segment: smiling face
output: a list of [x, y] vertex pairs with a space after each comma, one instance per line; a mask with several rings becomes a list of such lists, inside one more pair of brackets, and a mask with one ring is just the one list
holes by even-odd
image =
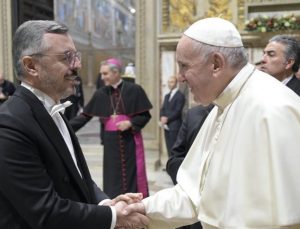
[[177, 61], [179, 66], [179, 70], [178, 79], [182, 82], [186, 81], [192, 92], [194, 96], [194, 100], [199, 103], [206, 105], [210, 104], [216, 96], [215, 97], [214, 87], [213, 66], [209, 56], [203, 56], [202, 52], [195, 51], [194, 47], [196, 42], [184, 35], [180, 40], [177, 47], [176, 54]]
[[45, 51], [40, 54], [32, 55], [32, 62], [35, 71], [30, 75], [28, 79], [31, 85], [36, 88], [42, 91], [52, 98], [57, 102], [61, 99], [66, 97], [74, 93], [75, 87], [75, 83], [74, 76], [78, 74], [77, 72], [81, 66], [80, 60], [76, 56], [73, 63], [74, 64], [70, 64], [65, 53], [72, 52], [76, 52], [75, 46], [71, 37], [67, 34], [60, 34], [46, 33], [43, 39], [43, 43], [49, 48]]

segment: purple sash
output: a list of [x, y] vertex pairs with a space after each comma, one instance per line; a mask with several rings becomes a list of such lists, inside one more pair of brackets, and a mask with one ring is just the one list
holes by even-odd
[[[136, 153], [136, 157], [137, 177], [137, 186], [138, 192], [142, 193], [144, 198], [148, 196], [149, 196], [148, 191], [148, 186], [145, 165], [144, 147], [143, 142], [142, 136], [141, 132], [138, 132], [134, 134], [134, 139], [136, 147], [135, 151]], [[119, 131], [119, 130], [116, 125], [117, 122], [129, 120], [131, 118], [126, 115], [115, 115], [115, 117], [111, 117], [105, 121], [105, 131]]]

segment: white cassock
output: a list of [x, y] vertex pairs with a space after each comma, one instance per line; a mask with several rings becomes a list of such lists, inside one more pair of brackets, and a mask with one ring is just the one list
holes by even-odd
[[193, 223], [199, 220], [203, 223], [204, 228], [247, 229], [262, 228], [266, 229], [283, 228], [287, 226], [293, 226], [287, 228], [300, 228], [300, 98], [291, 90], [272, 77], [255, 69], [253, 65], [247, 64], [238, 74], [214, 102], [216, 106], [209, 115], [197, 136], [190, 150], [180, 168], [177, 177], [178, 183], [175, 187], [163, 190], [144, 200], [147, 215], [151, 218], [149, 228], [158, 229], [174, 228], [184, 225]]

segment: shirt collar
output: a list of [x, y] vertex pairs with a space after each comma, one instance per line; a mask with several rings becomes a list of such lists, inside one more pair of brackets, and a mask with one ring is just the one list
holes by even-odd
[[285, 85], [293, 78], [293, 74], [283, 80], [281, 82]]
[[66, 103], [60, 104], [61, 103], [56, 104], [54, 100], [46, 94], [43, 92], [33, 87], [27, 83], [26, 82], [22, 82], [21, 85], [29, 90], [41, 101], [48, 113], [52, 116], [56, 113], [62, 111], [64, 111], [65, 108], [73, 104], [69, 101], [64, 102]]
[[254, 72], [255, 68], [256, 67], [249, 63], [243, 67], [240, 71], [227, 86], [224, 90], [213, 102], [214, 104], [223, 110], [228, 105], [237, 97], [239, 93], [243, 86], [252, 74]]
[[173, 95], [178, 91], [178, 87], [175, 88], [171, 90], [171, 95]]

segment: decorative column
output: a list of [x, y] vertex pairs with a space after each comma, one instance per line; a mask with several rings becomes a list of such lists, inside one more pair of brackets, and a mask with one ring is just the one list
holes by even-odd
[[0, 41], [0, 71], [2, 71], [4, 75], [8, 80], [13, 81], [14, 81], [13, 67], [12, 56], [12, 34], [11, 7], [11, 0], [4, 0], [0, 1], [0, 34], [1, 32]]
[[151, 112], [152, 118], [143, 131], [144, 141], [146, 149], [152, 149], [157, 151], [159, 149], [160, 139], [158, 126], [159, 108], [159, 91], [160, 87], [159, 68], [159, 55], [157, 41], [157, 14], [156, 1], [141, 0], [137, 0], [136, 3], [136, 69], [136, 82], [142, 86], [146, 92], [153, 106]]

